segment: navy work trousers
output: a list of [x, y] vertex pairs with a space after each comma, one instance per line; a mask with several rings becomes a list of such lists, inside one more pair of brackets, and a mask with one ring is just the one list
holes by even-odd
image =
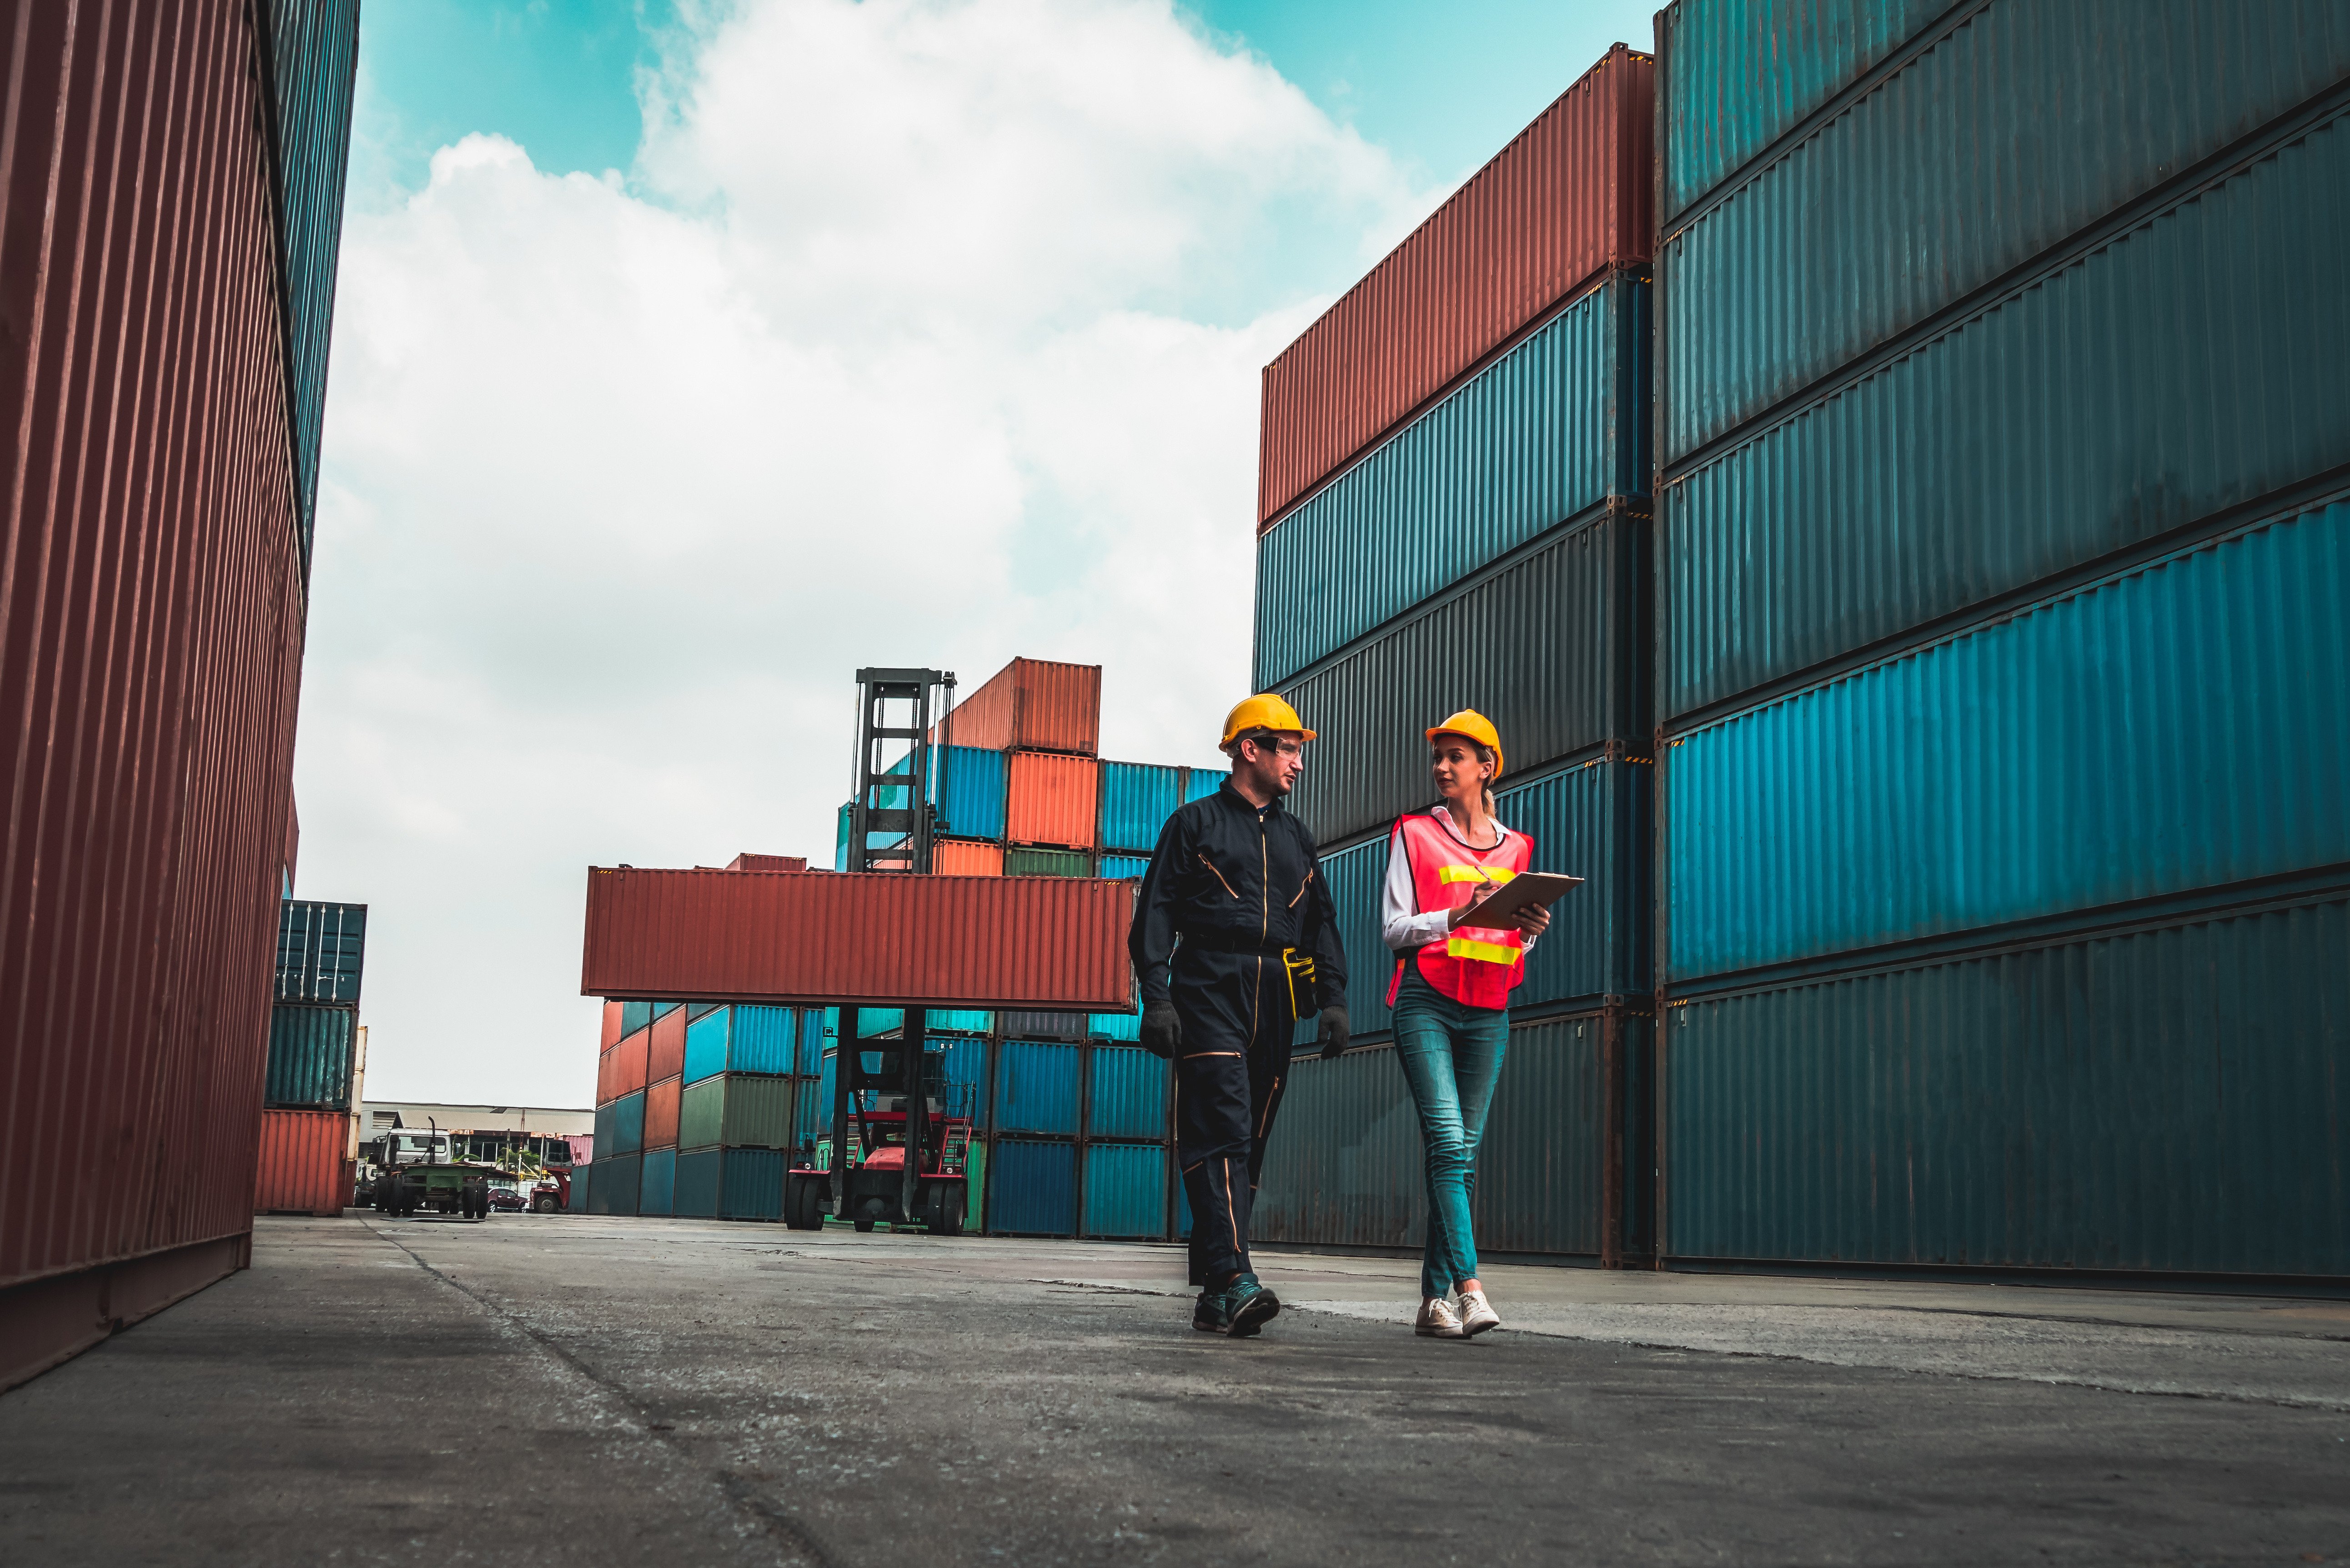
[[1177, 1153], [1193, 1223], [1189, 1249], [1191, 1284], [1221, 1285], [1235, 1273], [1251, 1271], [1248, 1244], [1251, 1209], [1284, 1085], [1288, 1076], [1294, 1023], [1280, 956], [1180, 950], [1170, 974], [1170, 993], [1182, 1028], [1175, 1072]]

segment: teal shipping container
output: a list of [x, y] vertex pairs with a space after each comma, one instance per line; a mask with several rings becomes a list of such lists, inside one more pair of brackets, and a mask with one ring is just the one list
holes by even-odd
[[678, 1153], [673, 1147], [646, 1151], [642, 1156], [640, 1165], [639, 1215], [665, 1217], [671, 1214]]
[[354, 1075], [358, 1012], [353, 1007], [296, 1005], [280, 1002], [272, 1009], [264, 1104], [270, 1106], [342, 1110], [349, 1108]]
[[1185, 805], [1214, 794], [1229, 778], [1229, 771], [1188, 766], [1184, 771], [1182, 800]]
[[1089, 1014], [1087, 1020], [1087, 1033], [1091, 1038], [1130, 1042], [1139, 1040], [1140, 1009], [1139, 1005], [1132, 1012]]
[[592, 1168], [595, 1175], [589, 1196], [589, 1213], [606, 1216], [633, 1216], [638, 1214], [641, 1177], [641, 1155], [635, 1153], [598, 1158]]
[[594, 1168], [592, 1163], [576, 1166], [569, 1179], [566, 1213], [583, 1214], [590, 1212], [590, 1199]]
[[2339, 499], [2168, 555], [1674, 739], [1666, 751], [1669, 976], [1679, 981], [2350, 864], [2350, 500]]
[[1649, 489], [1648, 284], [1624, 274], [1574, 304], [1336, 479], [1263, 535], [1259, 543], [1254, 668], [1257, 690], [1273, 690], [1357, 639], [1568, 520], [1597, 511], [1612, 497], [1645, 496]]
[[987, 1226], [993, 1234], [1067, 1236], [1076, 1234], [1076, 1144], [998, 1137], [989, 1145]]
[[1105, 762], [1101, 764], [1098, 790], [1098, 842], [1105, 847], [1147, 852], [1156, 846], [1160, 830], [1180, 803], [1180, 770], [1175, 767], [1138, 763]]
[[595, 1147], [598, 1160], [602, 1159], [608, 1149], [615, 1156], [634, 1154], [641, 1151], [644, 1126], [644, 1093], [638, 1091], [598, 1107], [596, 1112]]
[[957, 1036], [926, 1040], [926, 1050], [939, 1056], [938, 1068], [942, 1113], [951, 1116], [972, 1118], [975, 1124], [983, 1126], [986, 1113], [987, 1066], [990, 1044], [986, 1039]]
[[1169, 1094], [1170, 1066], [1164, 1060], [1138, 1047], [1097, 1044], [1090, 1049], [1090, 1076], [1087, 1132], [1093, 1137], [1159, 1140], [1170, 1137]]
[[1139, 879], [1147, 873], [1149, 863], [1149, 856], [1128, 856], [1105, 854], [1100, 857], [1097, 875], [1106, 879]]
[[1160, 1144], [1093, 1143], [1087, 1147], [1084, 1167], [1082, 1234], [1107, 1239], [1154, 1239], [1167, 1235], [1168, 1149]]
[[820, 1075], [799, 1078], [795, 1094], [792, 1141], [795, 1152], [809, 1152], [816, 1142], [830, 1136], [831, 1099], [830, 1055], [822, 1058]]
[[826, 1046], [822, 1010], [808, 1008], [796, 1009], [795, 1035], [797, 1044], [794, 1053], [792, 1071], [802, 1075], [813, 1075], [820, 1070], [820, 1061]]
[[1003, 752], [958, 745], [934, 747], [931, 753], [935, 771], [934, 802], [939, 815], [933, 828], [937, 834], [952, 837], [1002, 840], [1005, 832], [1007, 789], [1006, 760]]
[[673, 1207], [677, 1217], [759, 1220], [780, 1220], [786, 1156], [777, 1150], [752, 1148], [712, 1148], [681, 1153], [677, 1158]]
[[787, 1007], [738, 1004], [721, 1007], [692, 1021], [687, 1028], [683, 1075], [688, 1085], [726, 1072], [778, 1075], [795, 1072], [802, 1052], [800, 1010]]
[[998, 1132], [1075, 1135], [1077, 1130], [1078, 1090], [1082, 1047], [1075, 1043], [1005, 1040], [998, 1044], [993, 1127]]
[[[897, 1009], [865, 1008], [858, 1010], [859, 1039], [875, 1038], [900, 1033], [903, 1027], [903, 1011]], [[839, 1008], [830, 1008], [824, 1011], [823, 1034], [827, 1039], [837, 1039], [839, 1032]]]
[[625, 1038], [650, 1025], [653, 1016], [653, 1004], [647, 1002], [623, 1002], [622, 1008], [621, 1036]]
[[926, 1033], [933, 1034], [944, 1033], [986, 1035], [993, 1031], [994, 1015], [991, 1011], [976, 1010], [931, 1010], [926, 1014]]
[[278, 1002], [358, 1006], [362, 979], [368, 906], [287, 898], [281, 901], [275, 995]]

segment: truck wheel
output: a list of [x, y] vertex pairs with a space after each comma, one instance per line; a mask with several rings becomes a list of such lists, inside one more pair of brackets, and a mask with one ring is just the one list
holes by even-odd
[[542, 1195], [535, 1199], [533, 1207], [536, 1212], [544, 1213], [552, 1213], [556, 1211], [556, 1204], [553, 1198]]

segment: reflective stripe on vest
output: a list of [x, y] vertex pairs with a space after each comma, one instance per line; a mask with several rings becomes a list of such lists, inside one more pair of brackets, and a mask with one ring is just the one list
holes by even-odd
[[[1481, 851], [1464, 845], [1430, 813], [1419, 813], [1400, 818], [1398, 826], [1411, 872], [1417, 904], [1421, 913], [1468, 905], [1479, 885], [1503, 885], [1530, 867], [1533, 842], [1521, 833], [1509, 832], [1492, 850]], [[1417, 961], [1422, 976], [1440, 993], [1467, 1005], [1497, 1009], [1506, 1006], [1509, 993], [1523, 978], [1523, 935], [1514, 929], [1498, 929], [1465, 925], [1458, 928], [1441, 943], [1431, 942], [1419, 950]], [[1400, 958], [1388, 999], [1392, 1005], [1403, 974]]]

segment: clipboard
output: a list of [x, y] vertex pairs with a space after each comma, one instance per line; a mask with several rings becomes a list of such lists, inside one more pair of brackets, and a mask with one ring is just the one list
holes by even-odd
[[1519, 874], [1463, 916], [1460, 923], [1461, 927], [1494, 928], [1528, 905], [1549, 905], [1560, 896], [1585, 883], [1586, 877], [1528, 871]]

